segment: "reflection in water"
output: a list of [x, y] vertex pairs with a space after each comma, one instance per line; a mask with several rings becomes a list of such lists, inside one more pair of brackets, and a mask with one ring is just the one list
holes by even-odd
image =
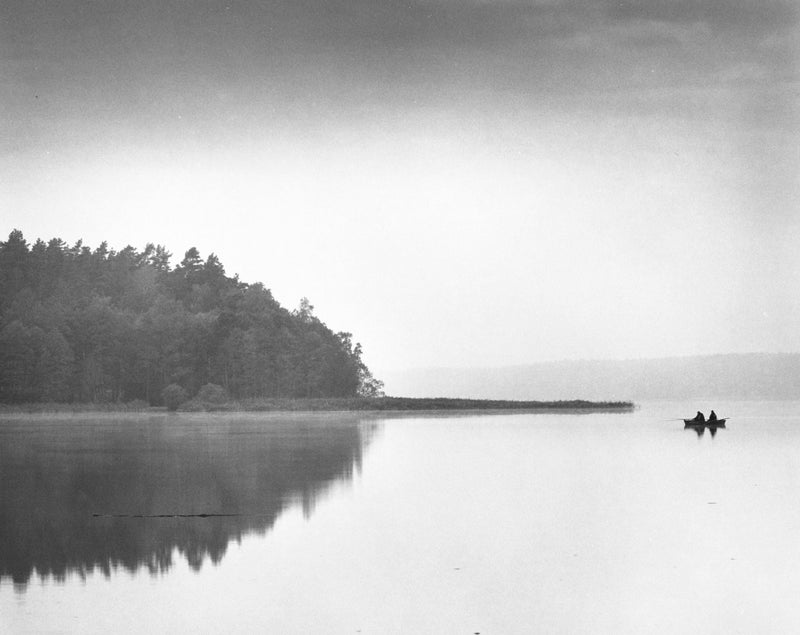
[[77, 421], [69, 418], [53, 421], [20, 420], [0, 422], [0, 580], [10, 576], [18, 589], [24, 589], [34, 572], [61, 580], [70, 572], [83, 576], [97, 568], [106, 574], [119, 565], [133, 572], [144, 566], [152, 573], [169, 569], [175, 547], [198, 570], [207, 556], [214, 564], [221, 560], [231, 539], [238, 540], [247, 532], [267, 532], [284, 509], [299, 499], [308, 514], [321, 490], [336, 480], [349, 480], [360, 467], [362, 452], [372, 429], [349, 417], [155, 417], [148, 419], [101, 418]]
[[695, 431], [698, 437], [702, 437], [706, 429], [708, 429], [713, 439], [716, 435], [719, 428], [726, 428], [725, 423], [715, 424], [706, 422], [702, 424], [689, 423], [685, 423], [684, 429], [691, 429]]

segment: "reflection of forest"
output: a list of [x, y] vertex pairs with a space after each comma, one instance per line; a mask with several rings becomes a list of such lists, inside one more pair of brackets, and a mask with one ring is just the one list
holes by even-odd
[[[144, 566], [152, 572], [169, 569], [175, 547], [185, 556], [192, 567], [199, 568], [207, 555], [216, 564], [224, 555], [228, 542], [252, 531], [267, 532], [284, 509], [297, 499], [309, 510], [322, 489], [334, 481], [350, 479], [359, 466], [368, 431], [357, 418], [345, 417], [233, 417], [217, 416], [181, 417], [65, 419], [51, 421], [21, 420], [0, 422], [0, 578], [9, 577], [22, 589], [34, 573], [61, 579], [70, 571], [82, 575], [97, 568], [106, 573], [120, 565], [133, 572]], [[218, 517], [112, 517], [116, 515], [230, 514]]]

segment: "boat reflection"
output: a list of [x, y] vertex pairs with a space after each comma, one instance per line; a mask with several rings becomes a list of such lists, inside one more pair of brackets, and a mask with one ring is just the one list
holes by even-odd
[[702, 437], [707, 428], [712, 437], [716, 436], [718, 429], [726, 427], [724, 419], [720, 421], [716, 423], [712, 422], [689, 422], [685, 421], [684, 429], [690, 429], [695, 431], [698, 437]]
[[154, 573], [169, 570], [176, 549], [197, 570], [206, 559], [216, 564], [223, 558], [229, 542], [251, 532], [266, 533], [282, 512], [298, 500], [309, 515], [318, 497], [333, 482], [350, 480], [361, 465], [362, 454], [375, 428], [351, 416], [296, 416], [239, 417], [203, 415], [130, 419], [113, 418], [0, 421], [0, 581], [10, 578], [18, 590], [23, 590], [33, 575], [63, 580], [70, 572], [82, 576], [97, 569], [107, 575], [118, 566], [135, 573], [141, 569]]

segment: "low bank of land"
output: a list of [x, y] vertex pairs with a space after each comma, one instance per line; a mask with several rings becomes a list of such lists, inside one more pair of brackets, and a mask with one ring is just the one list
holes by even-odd
[[[634, 410], [634, 403], [627, 401], [615, 401], [601, 402], [581, 400], [549, 401], [523, 401], [445, 398], [365, 397], [348, 398], [296, 398], [254, 399], [213, 403], [193, 400], [181, 404], [178, 410], [185, 412], [257, 412], [348, 411], [488, 411], [567, 412], [621, 412]], [[145, 402], [138, 401], [127, 403], [106, 403], [102, 404], [84, 403], [65, 404], [61, 403], [40, 403], [0, 405], [0, 414], [62, 412], [137, 412], [160, 411], [165, 409], [149, 407]]]
[[[277, 399], [251, 400], [211, 407], [206, 409], [257, 411], [407, 411], [500, 410], [559, 411], [590, 410], [594, 411], [611, 410], [615, 411], [633, 409], [633, 402], [593, 402], [581, 400], [559, 401], [530, 401], [436, 398], [377, 397], [371, 398], [301, 399]], [[179, 409], [192, 410], [192, 402], [189, 402]]]

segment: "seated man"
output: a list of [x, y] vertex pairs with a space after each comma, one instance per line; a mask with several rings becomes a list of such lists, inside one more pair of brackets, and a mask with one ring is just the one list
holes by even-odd
[[695, 415], [694, 421], [699, 422], [705, 422], [705, 418], [703, 413], [699, 411], [698, 411], [696, 417]]
[[709, 416], [709, 421], [717, 421], [717, 416], [713, 409]]

